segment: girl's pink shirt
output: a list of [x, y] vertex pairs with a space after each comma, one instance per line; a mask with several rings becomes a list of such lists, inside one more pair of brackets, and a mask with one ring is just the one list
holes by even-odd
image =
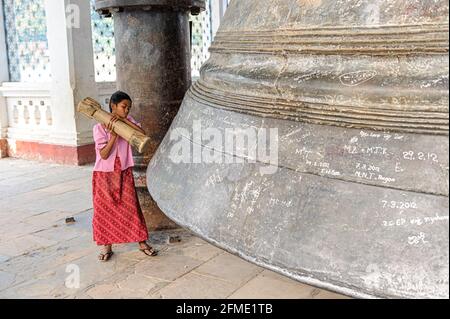
[[[118, 136], [108, 158], [104, 160], [100, 155], [100, 150], [106, 146], [110, 138], [110, 133], [99, 123], [93, 127], [93, 136], [95, 143], [96, 156], [96, 160], [94, 168], [94, 171], [107, 172], [114, 172], [114, 163], [117, 155], [120, 159], [121, 165], [121, 170], [125, 170], [129, 167], [133, 167], [134, 164], [131, 147], [128, 142], [124, 139], [122, 137]], [[141, 127], [141, 124], [136, 122], [130, 115], [126, 118], [131, 122]]]

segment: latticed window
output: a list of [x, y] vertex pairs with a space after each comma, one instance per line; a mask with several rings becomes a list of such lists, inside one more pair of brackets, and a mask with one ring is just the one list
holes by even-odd
[[195, 77], [199, 76], [201, 66], [204, 64], [209, 57], [209, 48], [213, 40], [212, 16], [211, 14], [213, 5], [220, 5], [220, 14], [223, 15], [231, 0], [220, 0], [218, 1], [206, 0], [205, 3], [206, 10], [202, 12], [197, 16], [191, 16], [190, 20], [192, 25], [192, 32], [191, 65], [192, 76]]
[[3, 0], [3, 10], [5, 22], [7, 50], [10, 81], [15, 82], [49, 82], [51, 77], [50, 60], [48, 46], [44, 0]]
[[95, 10], [95, 0], [91, 0], [91, 11], [92, 33], [94, 55], [95, 79], [98, 82], [116, 81], [116, 63], [114, 33], [113, 19], [100, 16]]
[[202, 12], [196, 16], [191, 16], [192, 30], [191, 41], [191, 66], [192, 76], [195, 77], [199, 76], [200, 67], [209, 57], [208, 49], [211, 44], [212, 40], [211, 13], [211, 0], [206, 0], [205, 2], [206, 10]]

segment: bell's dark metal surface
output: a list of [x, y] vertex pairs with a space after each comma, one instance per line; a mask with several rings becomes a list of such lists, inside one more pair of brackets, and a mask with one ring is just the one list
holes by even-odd
[[[148, 189], [160, 208], [177, 223], [190, 229], [210, 242], [255, 263], [279, 272], [303, 282], [357, 297], [404, 298], [449, 298], [448, 139], [448, 1], [364, 0], [232, 0], [211, 49], [211, 57], [202, 67], [200, 79], [191, 86], [169, 131], [149, 165], [147, 173]], [[244, 147], [229, 147], [239, 129], [247, 134]], [[255, 139], [259, 140], [256, 149], [250, 142]], [[179, 155], [190, 151], [188, 158]]]

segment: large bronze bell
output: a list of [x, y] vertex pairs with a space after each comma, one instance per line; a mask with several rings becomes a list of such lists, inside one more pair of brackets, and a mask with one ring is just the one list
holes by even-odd
[[147, 177], [149, 191], [161, 209], [173, 220], [214, 244], [253, 262], [303, 282], [357, 297], [408, 298], [449, 298], [448, 128], [448, 1], [370, 0], [232, 0], [211, 49], [211, 57], [202, 67], [200, 79], [189, 89], [179, 112], [148, 168]]

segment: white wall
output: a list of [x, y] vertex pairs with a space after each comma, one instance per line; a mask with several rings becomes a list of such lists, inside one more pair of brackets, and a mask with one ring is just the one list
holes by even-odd
[[[15, 140], [32, 141], [69, 146], [78, 146], [93, 143], [92, 132], [93, 121], [85, 118], [76, 112], [76, 107], [79, 101], [87, 96], [98, 98], [97, 82], [95, 84], [91, 28], [90, 5], [89, 1], [83, 0], [44, 0], [46, 17], [48, 42], [52, 77], [50, 83], [24, 83], [20, 82], [12, 83], [7, 82], [8, 71], [6, 54], [4, 24], [0, 14], [0, 138], [7, 137], [11, 142]], [[78, 15], [75, 19], [71, 19], [74, 13]]]

